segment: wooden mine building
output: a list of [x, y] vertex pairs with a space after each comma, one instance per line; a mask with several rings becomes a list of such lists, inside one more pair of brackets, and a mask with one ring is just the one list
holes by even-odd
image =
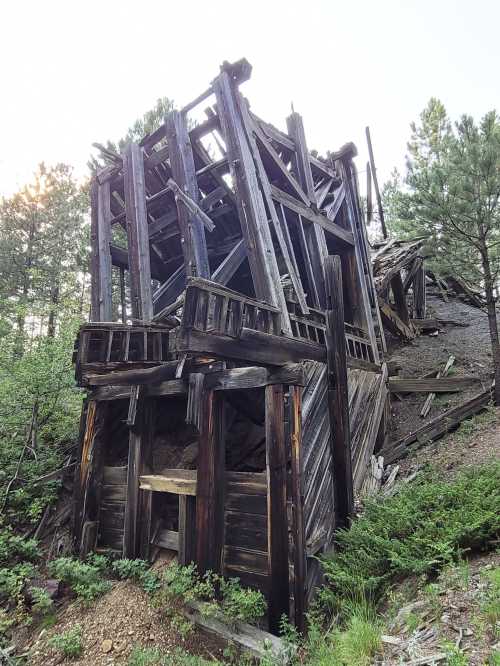
[[[201, 572], [211, 569], [261, 590], [269, 600], [268, 624], [274, 632], [284, 612], [300, 627], [321, 571], [316, 557], [331, 547], [335, 528], [346, 524], [377, 439], [383, 437], [387, 393], [386, 368], [381, 359], [382, 331], [354, 165], [355, 147], [351, 144], [323, 159], [309, 152], [301, 116], [294, 112], [287, 119], [287, 133], [256, 117], [238, 88], [250, 76], [251, 66], [244, 60], [225, 64], [206, 92], [181, 110], [171, 112], [158, 130], [129, 145], [93, 178], [91, 193], [92, 293], [91, 322], [81, 328], [75, 353], [77, 380], [87, 391], [81, 422], [79, 465], [76, 472], [74, 546], [82, 556], [93, 549], [111, 549], [126, 557], [153, 558], [160, 547], [177, 551], [180, 563], [195, 562]], [[200, 103], [206, 106], [206, 120], [194, 125], [189, 115]]]

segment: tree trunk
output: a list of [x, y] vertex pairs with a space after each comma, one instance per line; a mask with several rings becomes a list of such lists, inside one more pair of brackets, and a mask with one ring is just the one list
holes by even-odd
[[495, 406], [500, 406], [500, 344], [496, 308], [496, 300], [494, 294], [494, 281], [492, 277], [488, 251], [485, 246], [481, 254], [485, 281], [485, 289], [489, 329], [495, 380], [495, 386], [493, 396]]
[[48, 321], [48, 325], [47, 336], [54, 339], [56, 330], [57, 307], [59, 304], [59, 287], [56, 283], [51, 289], [50, 298], [50, 308]]

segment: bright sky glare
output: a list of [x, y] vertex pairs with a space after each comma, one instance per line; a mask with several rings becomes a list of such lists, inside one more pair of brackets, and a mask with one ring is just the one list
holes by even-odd
[[40, 160], [50, 164], [62, 161], [73, 165], [78, 176], [84, 178], [92, 142], [119, 138], [136, 118], [152, 107], [159, 96], [168, 95], [181, 107], [208, 87], [223, 61], [246, 57], [253, 66], [252, 79], [241, 87], [257, 114], [283, 129], [292, 104], [303, 116], [310, 149], [333, 150], [352, 140], [359, 148], [358, 166], [363, 186], [366, 157], [364, 127], [370, 125], [380, 181], [387, 179], [394, 165], [403, 168], [410, 121], [415, 120], [431, 96], [439, 96], [453, 119], [466, 112], [478, 118], [491, 109], [500, 107], [499, 67], [500, 63], [500, 1], [492, 0], [372, 0], [222, 0], [181, 2], [168, 0], [6, 0], [0, 4], [0, 50], [2, 97], [0, 109], [0, 195], [8, 195], [27, 182]]

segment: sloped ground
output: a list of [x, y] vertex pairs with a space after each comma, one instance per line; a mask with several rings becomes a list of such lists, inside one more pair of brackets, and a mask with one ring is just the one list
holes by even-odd
[[422, 393], [406, 394], [402, 401], [393, 400], [392, 407], [393, 416], [392, 439], [396, 440], [421, 426], [447, 409], [465, 401], [491, 384], [492, 372], [490, 347], [487, 316], [482, 310], [468, 305], [457, 299], [451, 298], [447, 304], [439, 297], [428, 294], [427, 305], [427, 316], [457, 321], [468, 325], [464, 327], [449, 324], [443, 325], [443, 329], [437, 336], [421, 335], [409, 344], [388, 337], [390, 360], [401, 366], [399, 377], [421, 377], [431, 371], [442, 369], [451, 354], [457, 359], [449, 376], [472, 375], [480, 380], [474, 388], [455, 393], [437, 395], [427, 417], [423, 418], [418, 415], [428, 394]]
[[49, 639], [76, 626], [81, 627], [83, 643], [83, 652], [81, 657], [68, 662], [77, 666], [93, 666], [124, 665], [135, 647], [155, 648], [167, 655], [179, 647], [207, 658], [220, 656], [219, 646], [209, 638], [194, 631], [184, 640], [180, 634], [170, 623], [161, 609], [153, 607], [150, 596], [137, 585], [129, 581], [115, 582], [111, 591], [87, 607], [78, 602], [74, 602], [58, 611], [56, 624], [51, 629], [32, 631], [30, 636], [19, 642], [19, 653], [27, 654], [27, 663], [31, 666], [54, 666], [65, 661], [60, 653], [49, 645]]
[[375, 662], [387, 666], [402, 664], [424, 664], [442, 663], [456, 666], [481, 666], [491, 664], [495, 666], [499, 662], [491, 660], [494, 653], [500, 649], [498, 620], [495, 627], [494, 616], [498, 614], [498, 592], [494, 592], [494, 580], [498, 579], [500, 556], [498, 552], [479, 556], [466, 563], [446, 569], [433, 583], [423, 585], [408, 579], [393, 591], [393, 602], [387, 612], [388, 618], [383, 643], [383, 657]]

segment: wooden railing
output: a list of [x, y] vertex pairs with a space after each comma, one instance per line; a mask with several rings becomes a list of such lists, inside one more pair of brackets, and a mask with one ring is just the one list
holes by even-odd
[[140, 326], [112, 323], [91, 323], [81, 327], [76, 350], [74, 354], [74, 361], [79, 365], [85, 365], [97, 363], [114, 364], [141, 362], [146, 363], [159, 363], [164, 362], [172, 358], [172, 336], [168, 330], [158, 330], [158, 327]]
[[277, 335], [281, 335], [281, 315], [279, 309], [233, 291], [210, 281], [199, 278], [191, 278], [188, 282], [182, 318], [182, 328], [186, 330], [193, 329], [204, 332], [224, 335], [235, 338], [239, 337], [243, 328], [251, 329], [260, 332]]
[[[239, 338], [243, 328], [275, 335], [281, 335], [281, 317], [278, 309], [228, 289], [210, 281], [192, 277], [188, 283], [181, 327], [185, 331], [192, 330], [223, 335], [235, 338]], [[325, 346], [325, 330], [324, 315], [319, 311], [314, 311], [315, 318], [308, 319], [289, 313], [293, 337], [321, 346]], [[352, 358], [373, 363], [373, 353], [370, 341], [365, 331], [348, 323], [345, 323], [347, 354]]]

